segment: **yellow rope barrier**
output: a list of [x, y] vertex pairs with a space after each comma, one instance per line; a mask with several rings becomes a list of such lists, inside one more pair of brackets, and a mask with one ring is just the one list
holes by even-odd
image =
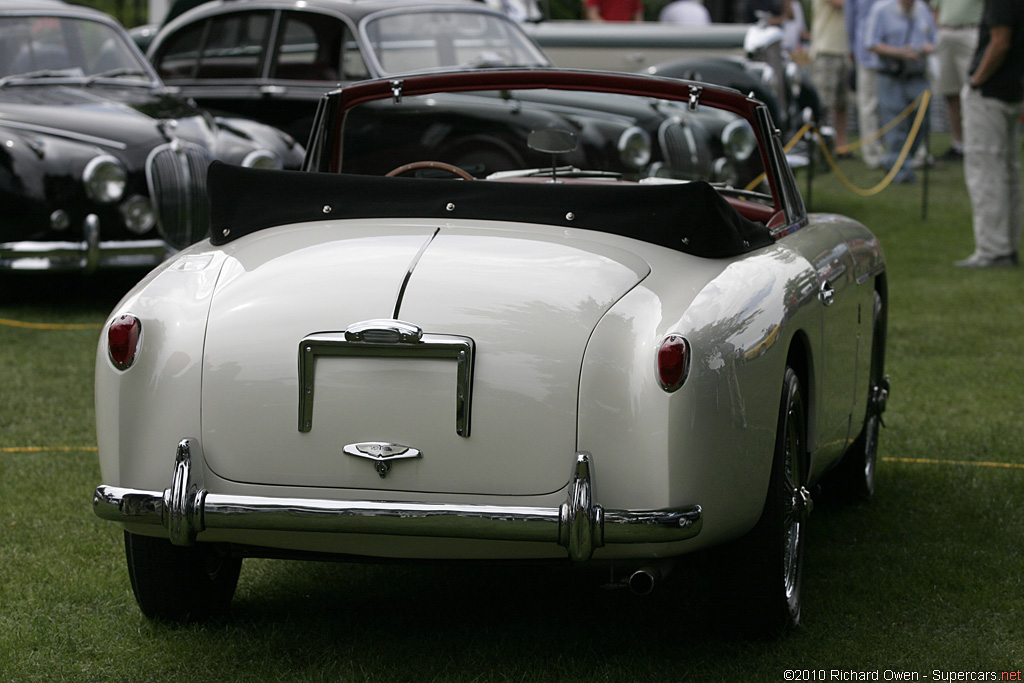
[[[891, 457], [881, 457], [880, 461], [893, 463], [960, 466], [1005, 469], [1024, 469], [1024, 464], [986, 461], [947, 460], [939, 459]], [[59, 452], [97, 452], [98, 448], [94, 446], [54, 446], [50, 447], [30, 446], [23, 447], [0, 447], [0, 453], [9, 454]]]
[[102, 325], [96, 324], [66, 324], [34, 323], [0, 318], [0, 325], [24, 329], [45, 330], [98, 330], [102, 328]]
[[41, 447], [29, 446], [27, 447], [0, 447], [0, 453], [34, 453], [57, 452], [74, 452], [78, 451], [87, 452], [95, 452], [99, 449], [95, 446], [91, 447], [58, 446], [50, 447]]
[[[917, 113], [910, 132], [896, 162], [883, 179], [875, 187], [864, 189], [855, 186], [840, 170], [818, 130], [807, 123], [784, 145], [784, 152], [789, 152], [810, 130], [815, 132], [818, 145], [822, 149], [825, 159], [842, 184], [851, 191], [861, 196], [872, 196], [879, 193], [888, 187], [906, 159], [923, 123], [931, 96], [931, 92], [926, 90], [902, 112], [868, 139], [861, 139], [844, 146], [836, 151], [843, 152], [853, 150], [866, 143], [883, 135], [901, 122], [916, 109]], [[750, 191], [757, 187], [766, 177], [763, 173], [745, 187], [745, 190]]]
[[[898, 115], [891, 121], [867, 138], [862, 138], [855, 141], [844, 146], [837, 148], [837, 152], [844, 153], [858, 148], [868, 143], [879, 139], [886, 133], [901, 122], [915, 110], [919, 105], [924, 93], [909, 105]], [[925, 91], [927, 92], [930, 100], [930, 91]]]
[[934, 464], [960, 466], [983, 467], [1009, 469], [1024, 469], [1024, 464], [981, 461], [947, 460], [937, 459], [884, 457], [880, 460], [887, 462], [894, 462], [906, 464]]
[[818, 142], [828, 164], [842, 184], [848, 189], [856, 194], [866, 197], [875, 195], [887, 188], [900, 170], [910, 151], [923, 123], [931, 96], [931, 92], [926, 90], [905, 110], [883, 130], [887, 130], [905, 118], [916, 106], [917, 112], [909, 134], [894, 165], [881, 181], [872, 188], [864, 189], [857, 187], [841, 172], [827, 147], [819, 134]]

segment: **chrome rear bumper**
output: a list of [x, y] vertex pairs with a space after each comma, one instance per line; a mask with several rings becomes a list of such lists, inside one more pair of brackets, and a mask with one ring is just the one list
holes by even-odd
[[193, 545], [199, 532], [212, 529], [373, 534], [428, 537], [550, 542], [564, 546], [573, 561], [588, 561], [595, 549], [609, 544], [666, 543], [689, 539], [701, 532], [702, 512], [699, 505], [653, 510], [607, 510], [591, 501], [591, 455], [578, 452], [566, 501], [557, 508], [517, 506], [361, 501], [228, 495], [207, 492], [191, 480], [191, 460], [200, 447], [197, 439], [189, 438], [179, 442], [171, 487], [161, 492], [100, 485], [94, 492], [93, 509], [100, 518], [124, 523], [149, 524], [166, 527], [172, 544]]

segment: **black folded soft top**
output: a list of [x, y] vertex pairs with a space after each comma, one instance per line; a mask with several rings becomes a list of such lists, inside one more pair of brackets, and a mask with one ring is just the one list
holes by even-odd
[[442, 220], [462, 219], [508, 221], [586, 229], [621, 235], [702, 257], [713, 258], [731, 257], [770, 244], [773, 240], [764, 224], [746, 219], [708, 183], [702, 181], [665, 185], [542, 183], [530, 183], [368, 176], [251, 169], [214, 162], [209, 169], [208, 183], [211, 205], [211, 243], [221, 245], [265, 228], [296, 223], [354, 218], [424, 218]]

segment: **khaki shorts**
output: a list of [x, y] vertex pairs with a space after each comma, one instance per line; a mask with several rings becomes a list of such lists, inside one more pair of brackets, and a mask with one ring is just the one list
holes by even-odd
[[812, 80], [819, 93], [823, 106], [829, 109], [845, 109], [848, 90], [848, 59], [847, 55], [825, 54], [818, 54], [813, 59], [811, 67], [811, 74]]
[[940, 28], [938, 28], [935, 54], [938, 70], [934, 85], [936, 92], [942, 95], [958, 95], [966, 81], [967, 72], [977, 43], [978, 35], [978, 27], [952, 28]]

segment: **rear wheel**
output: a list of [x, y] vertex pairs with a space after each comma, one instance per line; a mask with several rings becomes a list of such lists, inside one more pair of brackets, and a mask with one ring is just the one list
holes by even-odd
[[218, 547], [202, 544], [184, 547], [171, 544], [169, 540], [134, 534], [126, 531], [124, 535], [127, 563], [133, 591], [142, 613], [148, 618], [175, 621], [192, 621], [210, 618], [226, 613], [236, 588], [242, 562], [241, 558], [232, 557]]
[[801, 613], [801, 592], [807, 516], [811, 508], [811, 500], [806, 487], [806, 416], [799, 379], [795, 371], [787, 367], [784, 378], [775, 449], [767, 496], [761, 518], [751, 532], [728, 546], [719, 554], [712, 579], [719, 583], [720, 598], [732, 621], [748, 635], [775, 637], [791, 630], [799, 624]]

